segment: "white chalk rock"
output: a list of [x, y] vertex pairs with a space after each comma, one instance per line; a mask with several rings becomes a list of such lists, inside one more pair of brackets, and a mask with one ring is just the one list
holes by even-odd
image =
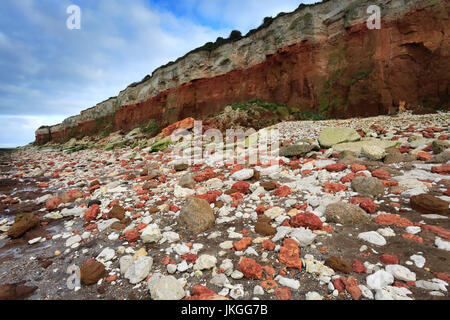
[[373, 231], [368, 232], [360, 233], [358, 236], [358, 238], [368, 242], [379, 246], [383, 246], [387, 243], [384, 237], [377, 232]]
[[391, 273], [394, 277], [396, 279], [401, 280], [406, 282], [409, 281], [416, 281], [416, 274], [405, 267], [400, 265], [387, 265], [385, 268], [387, 272]]

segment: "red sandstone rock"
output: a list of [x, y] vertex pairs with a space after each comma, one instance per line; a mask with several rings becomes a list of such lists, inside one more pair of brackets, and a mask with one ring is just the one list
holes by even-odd
[[360, 202], [360, 207], [367, 212], [367, 213], [372, 214], [376, 212], [377, 206], [376, 206], [371, 198], [366, 198], [366, 199]]
[[394, 287], [398, 287], [400, 288], [402, 287], [407, 289], [411, 288], [408, 285], [399, 281], [394, 281], [393, 285]]
[[325, 186], [325, 191], [328, 192], [335, 193], [341, 191], [346, 191], [348, 190], [348, 186], [342, 184], [336, 183], [325, 182], [324, 184]]
[[396, 186], [400, 185], [399, 184], [397, 181], [393, 180], [382, 180], [382, 183], [384, 187], [388, 188]]
[[278, 285], [274, 280], [270, 279], [263, 281], [260, 283], [261, 287], [262, 287], [267, 290], [273, 289], [277, 287], [278, 287]]
[[433, 166], [431, 170], [433, 173], [444, 174], [450, 174], [450, 164], [445, 164], [441, 166]]
[[195, 263], [198, 258], [199, 257], [195, 254], [188, 253], [188, 254], [183, 255], [180, 257], [190, 263]]
[[184, 298], [183, 300], [194, 301], [217, 300], [229, 300], [229, 298], [216, 294], [215, 292], [204, 286], [200, 285], [197, 285], [193, 287], [192, 296]]
[[337, 164], [332, 164], [325, 167], [326, 170], [330, 172], [337, 172], [344, 171], [347, 167], [347, 165], [343, 164], [335, 163]]
[[[359, 177], [366, 177], [366, 174], [362, 172], [352, 173], [354, 172], [352, 172], [341, 178], [340, 181], [342, 183], [346, 183], [351, 182], [354, 178]], [[342, 188], [344, 191], [344, 188], [343, 187], [339, 187]], [[337, 191], [339, 191], [338, 189]]]
[[405, 228], [411, 226], [413, 226], [413, 224], [410, 220], [406, 219], [394, 214], [382, 214], [375, 218], [374, 221], [375, 222], [382, 225], [395, 225], [399, 227]]
[[402, 153], [408, 153], [412, 150], [410, 146], [404, 145], [400, 146], [402, 147], [397, 148], [398, 151]]
[[264, 240], [262, 243], [262, 245], [263, 249], [271, 251], [273, 251], [275, 247], [275, 244], [270, 240]]
[[340, 292], [343, 292], [345, 290], [345, 286], [342, 280], [342, 277], [340, 277], [336, 279], [333, 282], [334, 288]]
[[350, 277], [346, 278], [345, 277], [341, 277], [343, 283], [344, 283], [346, 291], [352, 296], [353, 300], [359, 300], [362, 294], [361, 290], [358, 285], [356, 280], [354, 277]]
[[87, 209], [84, 215], [84, 218], [85, 222], [89, 222], [96, 219], [97, 215], [100, 213], [100, 209], [99, 205], [95, 204], [91, 206], [91, 207]]
[[199, 173], [198, 174], [194, 176], [194, 180], [198, 182], [201, 182], [206, 181], [210, 179], [214, 178], [215, 174], [214, 171], [208, 168], [206, 168], [203, 172]]
[[218, 197], [220, 196], [221, 192], [219, 191], [209, 191], [205, 194], [199, 195], [194, 196], [200, 199], [204, 199], [205, 200], [210, 204], [215, 203]]
[[363, 165], [357, 164], [352, 164], [350, 167], [352, 172], [354, 173], [358, 173], [356, 172], [367, 170], [367, 167]]
[[247, 237], [235, 242], [234, 243], [234, 247], [237, 251], [241, 251], [245, 250], [248, 246], [250, 246], [252, 242], [252, 238], [251, 237]]
[[263, 270], [267, 275], [272, 276], [276, 274], [276, 272], [274, 268], [270, 265], [265, 265], [267, 266], [263, 266]]
[[450, 275], [445, 273], [433, 273], [436, 277], [444, 281], [449, 282], [450, 282]]
[[352, 267], [353, 271], [357, 273], [367, 273], [367, 270], [363, 263], [356, 259], [353, 262]]
[[274, 195], [278, 196], [279, 197], [284, 197], [288, 196], [291, 192], [291, 191], [290, 187], [286, 186], [281, 186], [275, 190]]
[[169, 136], [175, 131], [178, 129], [183, 129], [187, 130], [193, 128], [194, 126], [194, 121], [196, 121], [192, 118], [187, 118], [178, 122], [174, 123], [167, 127], [162, 130], [162, 135], [165, 137]]
[[418, 160], [425, 161], [429, 160], [433, 158], [433, 155], [429, 154], [430, 153], [424, 152], [422, 151], [417, 154], [418, 158]]
[[61, 197], [57, 196], [55, 196], [46, 202], [46, 210], [51, 211], [56, 209], [63, 201]]
[[352, 181], [356, 176], [355, 173], [351, 173], [349, 174], [348, 174], [340, 179], [340, 182], [343, 183], [348, 183]]
[[388, 180], [390, 177], [390, 175], [388, 171], [382, 169], [379, 169], [372, 171], [372, 176], [378, 178], [382, 180]]
[[250, 193], [249, 186], [250, 188], [250, 184], [244, 181], [240, 181], [233, 184], [232, 189], [238, 190], [240, 192], [244, 194], [246, 194]]
[[444, 228], [439, 226], [425, 225], [426, 226], [422, 226], [422, 229], [433, 233], [440, 237], [445, 239], [450, 240], [450, 231], [449, 231]]
[[292, 296], [292, 294], [289, 288], [278, 288], [275, 290], [275, 294], [278, 300], [290, 300]]
[[295, 216], [291, 218], [290, 222], [291, 226], [295, 228], [302, 227], [308, 228], [312, 230], [316, 230], [321, 228], [323, 224], [319, 217], [312, 213], [300, 213]]
[[216, 293], [205, 286], [199, 285], [195, 285], [192, 291], [192, 295], [198, 296], [208, 294], [214, 294]]
[[284, 239], [283, 245], [280, 249], [278, 256], [280, 263], [281, 263], [287, 266], [287, 267], [294, 268], [301, 270], [302, 268], [302, 264], [301, 260], [299, 256], [300, 250], [298, 244], [295, 240], [291, 239]]
[[349, 198], [349, 203], [353, 204], [354, 205], [358, 205], [364, 200], [360, 197], [357, 196], [353, 197], [350, 199]]
[[423, 238], [422, 238], [419, 236], [412, 234], [404, 234], [401, 236], [405, 239], [413, 241], [420, 243], [423, 243]]
[[238, 265], [238, 270], [242, 272], [246, 278], [255, 279], [261, 279], [262, 275], [262, 268], [255, 260], [250, 258], [242, 257]]
[[399, 264], [399, 261], [397, 257], [392, 255], [384, 254], [383, 254], [379, 256], [379, 260], [384, 264], [389, 265], [394, 265]]
[[136, 242], [140, 237], [140, 236], [137, 230], [133, 229], [132, 230], [128, 230], [125, 234], [125, 237], [126, 241], [131, 242]]

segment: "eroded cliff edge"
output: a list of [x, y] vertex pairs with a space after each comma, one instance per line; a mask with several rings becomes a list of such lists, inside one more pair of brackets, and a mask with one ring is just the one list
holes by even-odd
[[[131, 85], [114, 97], [63, 121], [59, 125], [39, 128], [36, 132], [36, 142], [42, 144], [50, 141], [63, 142], [75, 136], [94, 135], [104, 128], [106, 123], [110, 130], [127, 130], [153, 119], [163, 125], [191, 116], [197, 118], [217, 113], [227, 104], [258, 98], [323, 113], [330, 117], [370, 116], [389, 113], [395, 110], [400, 101], [413, 105], [423, 104], [448, 108], [450, 72], [449, 43], [449, 3], [443, 0], [393, 0], [389, 1], [343, 0], [330, 0], [308, 6], [302, 5], [294, 12], [280, 15], [266, 26], [238, 40], [223, 45], [213, 50], [195, 50], [175, 62], [159, 68], [140, 82]], [[366, 23], [368, 18], [367, 7], [375, 4], [381, 8], [382, 18], [381, 30], [368, 30]]]

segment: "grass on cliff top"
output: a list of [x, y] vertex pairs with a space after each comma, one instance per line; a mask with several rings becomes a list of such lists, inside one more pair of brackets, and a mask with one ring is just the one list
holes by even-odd
[[288, 119], [291, 115], [293, 119], [300, 121], [315, 120], [327, 120], [326, 116], [320, 113], [311, 110], [305, 111], [301, 111], [301, 108], [297, 107], [292, 107], [279, 103], [274, 102], [270, 102], [258, 99], [254, 99], [252, 100], [230, 104], [233, 110], [256, 111], [266, 111], [278, 116], [282, 119]]
[[150, 135], [155, 135], [160, 132], [161, 126], [153, 119], [151, 119], [148, 123], [139, 125], [134, 127], [133, 129], [139, 127], [141, 130], [143, 134]]

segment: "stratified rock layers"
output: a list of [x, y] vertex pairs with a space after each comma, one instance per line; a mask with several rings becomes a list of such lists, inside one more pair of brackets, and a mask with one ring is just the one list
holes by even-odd
[[[100, 133], [99, 122], [109, 122], [112, 130], [127, 130], [153, 119], [164, 125], [189, 117], [200, 118], [219, 112], [228, 104], [256, 98], [323, 113], [330, 117], [340, 118], [386, 114], [397, 110], [400, 101], [405, 101], [409, 105], [422, 105], [448, 107], [450, 74], [449, 43], [449, 6], [447, 1], [411, 1], [407, 4], [398, 0], [382, 6], [383, 1], [337, 1], [331, 0], [312, 6], [303, 7], [292, 13], [276, 18], [270, 26], [236, 42], [222, 46], [211, 52], [192, 53], [173, 64], [156, 70], [152, 76], [127, 88], [116, 98], [112, 98], [56, 126], [41, 128], [36, 131], [36, 142], [42, 144], [49, 141], [62, 142], [71, 138]], [[379, 30], [369, 30], [366, 22], [370, 16], [367, 12], [368, 5], [379, 2], [382, 9], [382, 24]], [[203, 64], [198, 61], [202, 56], [207, 61]]]

